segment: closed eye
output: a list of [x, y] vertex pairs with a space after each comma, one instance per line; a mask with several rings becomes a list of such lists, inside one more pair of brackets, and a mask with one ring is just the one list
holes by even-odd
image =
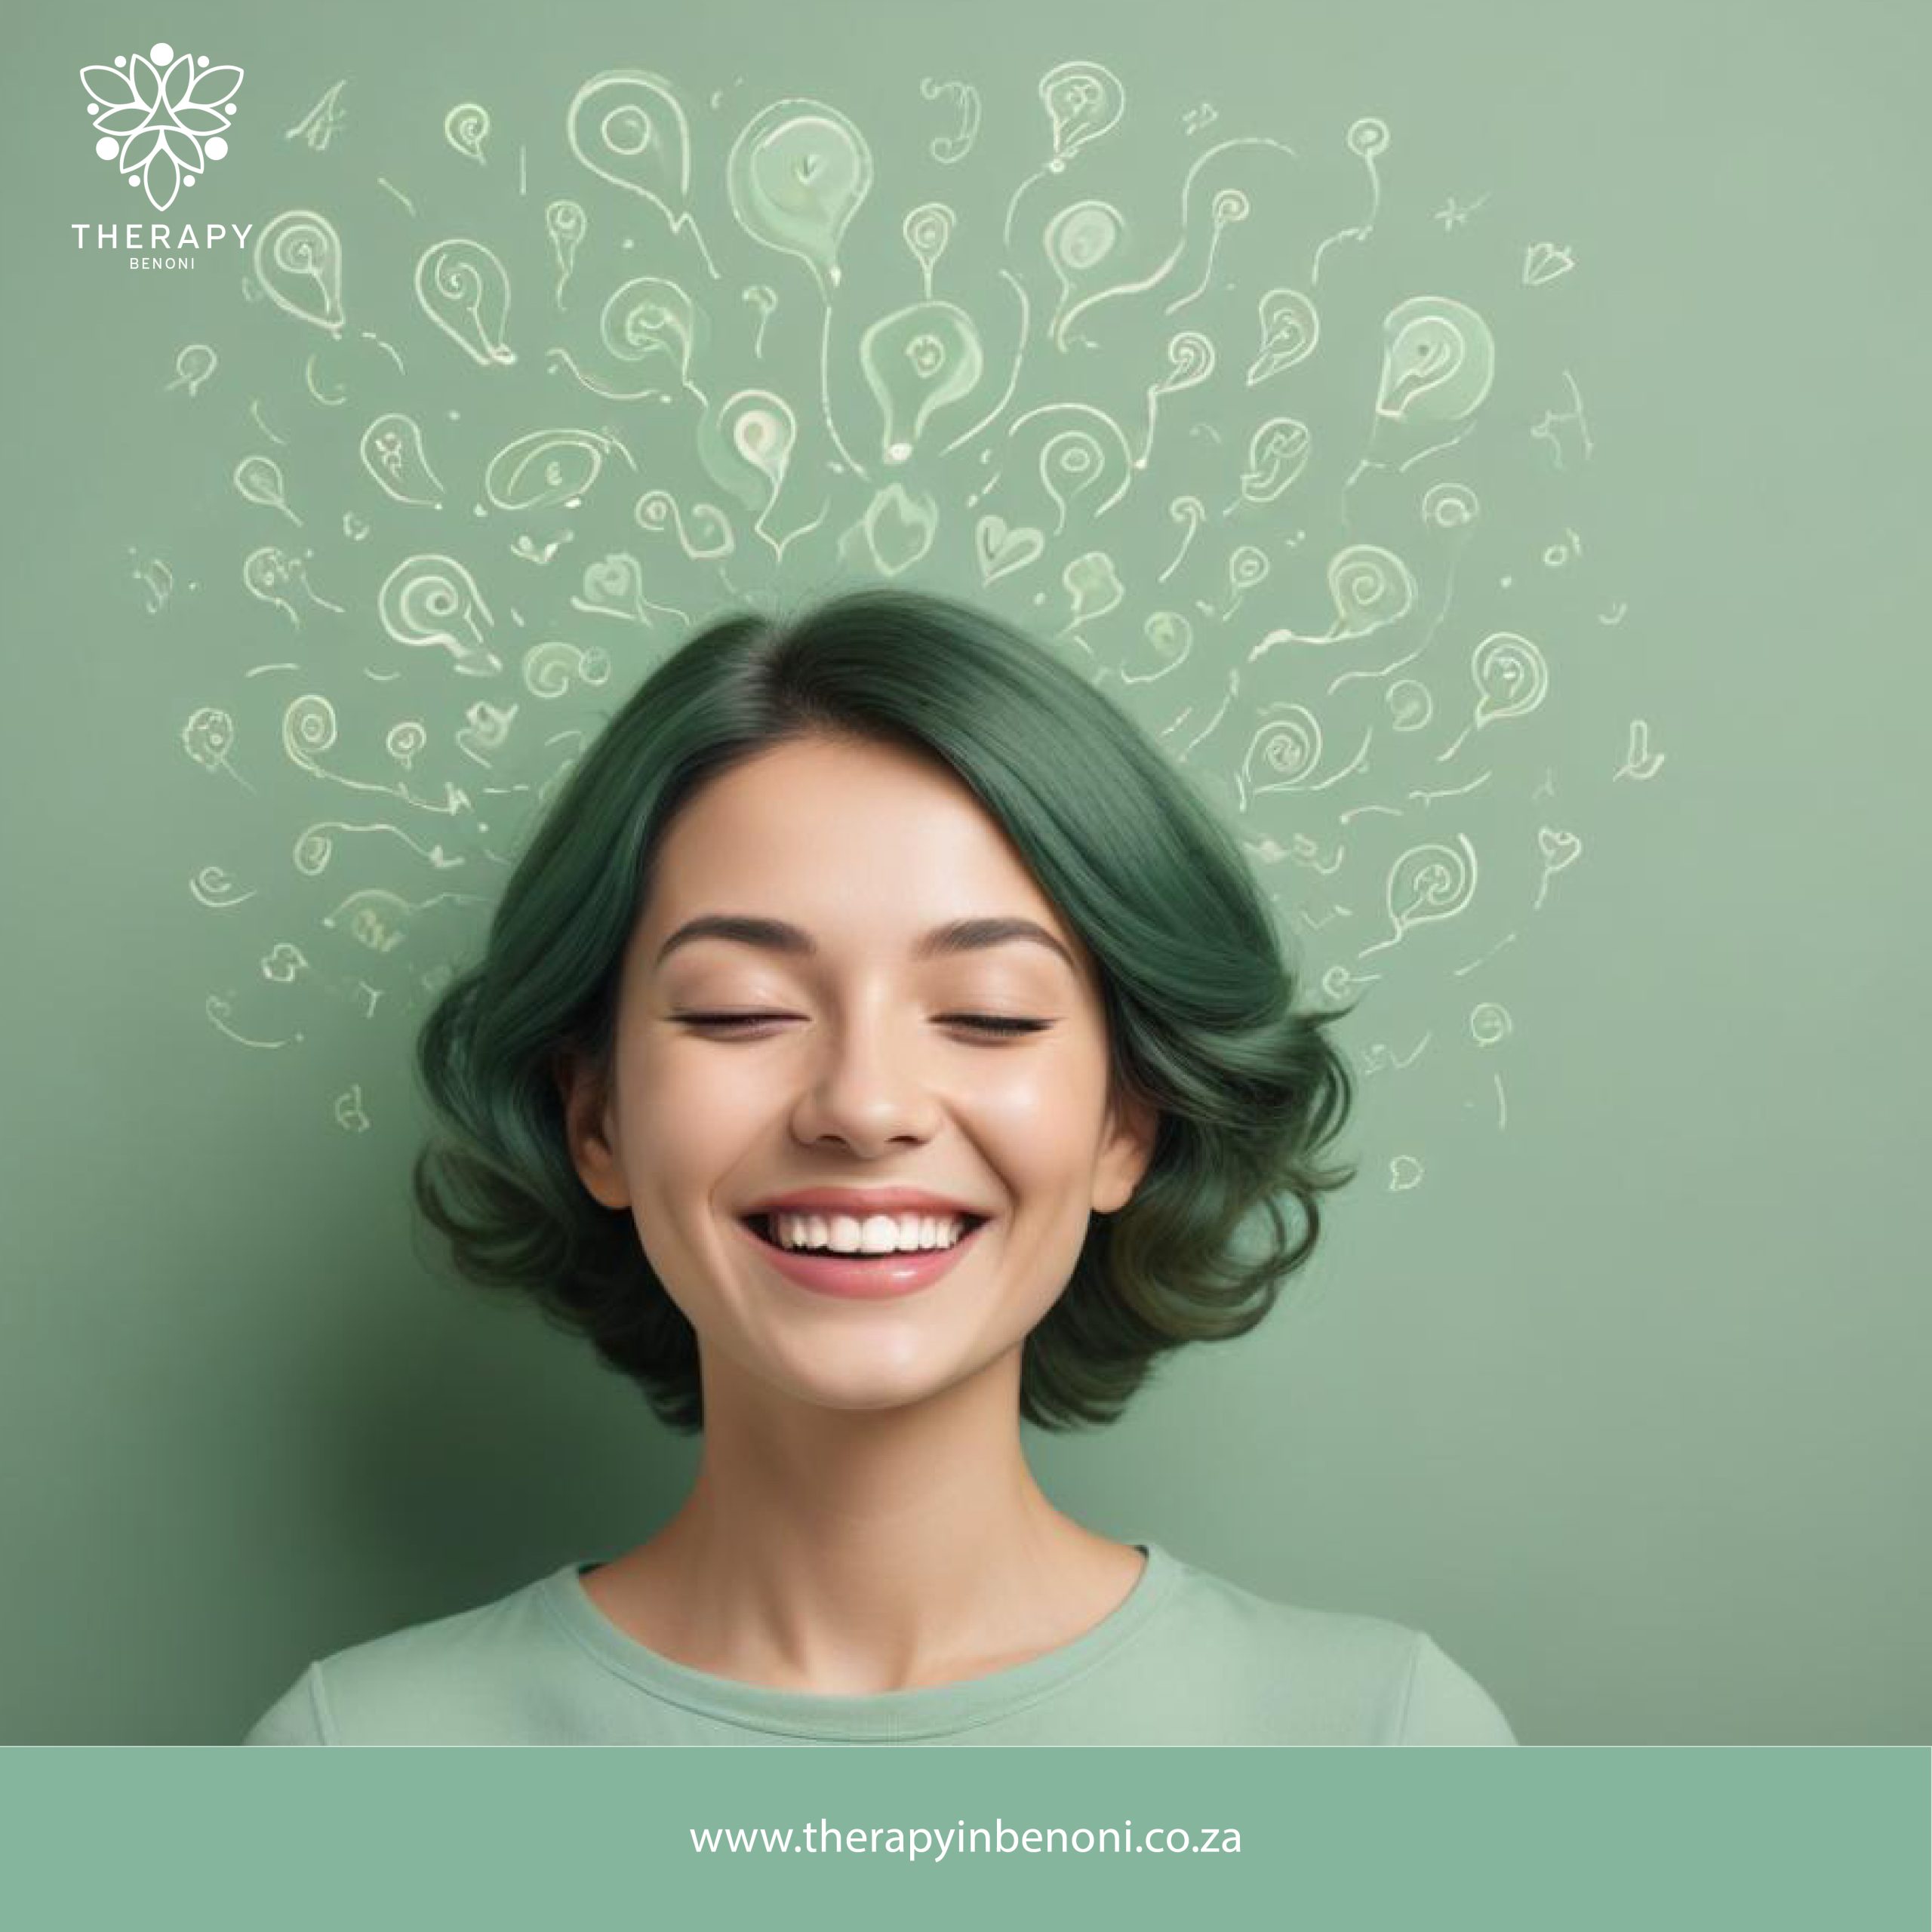
[[[672, 1016], [695, 1029], [746, 1038], [744, 1029], [790, 1017], [784, 1014], [685, 1014]], [[953, 1014], [939, 1016], [946, 1023], [958, 1025], [992, 1035], [1008, 1036], [1042, 1032], [1055, 1023], [1050, 1020], [992, 1015]]]

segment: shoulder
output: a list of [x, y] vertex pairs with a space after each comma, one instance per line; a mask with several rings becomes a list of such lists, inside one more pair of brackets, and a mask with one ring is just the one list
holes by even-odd
[[558, 1632], [542, 1601], [551, 1578], [531, 1582], [486, 1603], [399, 1629], [343, 1647], [313, 1661], [258, 1720], [243, 1740], [245, 1744], [355, 1745], [404, 1739], [455, 1742], [473, 1728], [487, 1728], [502, 1690], [521, 1677], [518, 1667], [556, 1643]]
[[241, 1742], [245, 1746], [321, 1746], [334, 1742], [319, 1700], [317, 1668], [312, 1662], [257, 1721]]
[[1395, 1742], [1410, 1746], [1513, 1746], [1518, 1743], [1510, 1724], [1494, 1700], [1472, 1675], [1444, 1652], [1428, 1635], [1418, 1632], [1409, 1675], [1403, 1714]]
[[1279, 1600], [1176, 1558], [1183, 1575], [1175, 1598], [1176, 1628], [1195, 1654], [1214, 1659], [1223, 1695], [1240, 1687], [1282, 1734], [1349, 1743], [1398, 1745], [1510, 1745], [1516, 1741], [1503, 1714], [1480, 1684], [1423, 1631], [1388, 1617]]

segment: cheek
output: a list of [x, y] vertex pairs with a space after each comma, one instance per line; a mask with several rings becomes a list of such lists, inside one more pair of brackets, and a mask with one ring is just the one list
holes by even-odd
[[1101, 1096], [1085, 1094], [1070, 1077], [1056, 1080], [1028, 1075], [983, 1097], [978, 1105], [960, 1111], [961, 1122], [1017, 1209], [1018, 1219], [1007, 1231], [1026, 1275], [1061, 1278], [1078, 1255], [1092, 1210], [1093, 1172]]
[[624, 1088], [622, 1156], [636, 1222], [648, 1257], [667, 1286], [694, 1272], [690, 1256], [722, 1238], [709, 1223], [744, 1181], [755, 1149], [769, 1131], [770, 1094], [758, 1096], [727, 1066], [703, 1066], [674, 1053], [636, 1063]]
[[630, 1069], [625, 1090], [626, 1119], [635, 1124], [626, 1139], [627, 1164], [635, 1173], [644, 1168], [667, 1174], [703, 1170], [722, 1154], [728, 1159], [771, 1115], [774, 1097], [768, 1071], [761, 1078], [749, 1055], [714, 1048], [708, 1053], [695, 1050], [699, 1042], [673, 1041], [638, 1057]]
[[1011, 1069], [992, 1069], [961, 1091], [958, 1110], [1001, 1157], [1035, 1174], [1080, 1172], [1092, 1155], [1104, 1109], [1103, 1077], [1097, 1072], [1063, 1056], [1034, 1053]]

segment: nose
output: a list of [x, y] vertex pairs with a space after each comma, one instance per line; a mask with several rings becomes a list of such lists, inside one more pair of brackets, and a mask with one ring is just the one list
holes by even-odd
[[940, 1102], [931, 1088], [919, 1047], [921, 1022], [880, 1013], [869, 1020], [847, 1017], [828, 1026], [804, 1069], [792, 1109], [792, 1131], [802, 1143], [837, 1140], [862, 1153], [883, 1150], [898, 1140], [924, 1140], [934, 1132]]

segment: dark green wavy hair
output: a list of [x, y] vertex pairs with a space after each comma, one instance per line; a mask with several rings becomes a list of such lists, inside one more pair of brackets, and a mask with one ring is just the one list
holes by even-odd
[[[1133, 1198], [1115, 1214], [1094, 1215], [1069, 1282], [1023, 1346], [1021, 1415], [1048, 1430], [1112, 1422], [1165, 1352], [1251, 1331], [1316, 1244], [1321, 1195], [1354, 1179], [1355, 1167], [1321, 1164], [1355, 1098], [1349, 1069], [1324, 1030], [1353, 1009], [1303, 1013], [1265, 901], [1230, 831], [1130, 718], [1046, 646], [968, 603], [902, 589], [869, 589], [831, 597], [784, 617], [736, 614], [707, 624], [651, 672], [571, 770], [517, 862], [492, 919], [482, 961], [442, 989], [417, 1039], [417, 1072], [445, 1133], [420, 1151], [411, 1174], [417, 1207], [449, 1241], [463, 1277], [532, 1297], [551, 1325], [588, 1339], [608, 1366], [635, 1382], [660, 1420], [684, 1432], [703, 1426], [697, 1335], [648, 1262], [629, 1212], [600, 1205], [581, 1183], [568, 1148], [559, 1071], [568, 1056], [611, 1076], [621, 961], [647, 896], [654, 855], [669, 825], [698, 786], [777, 744], [813, 735], [901, 745], [943, 760], [1011, 837], [1044, 891], [1098, 961], [1108, 1023], [1112, 1096], [1138, 1094], [1160, 1111], [1153, 1158]], [[1239, 1238], [1260, 1222], [1269, 1235], [1258, 1253]]]

